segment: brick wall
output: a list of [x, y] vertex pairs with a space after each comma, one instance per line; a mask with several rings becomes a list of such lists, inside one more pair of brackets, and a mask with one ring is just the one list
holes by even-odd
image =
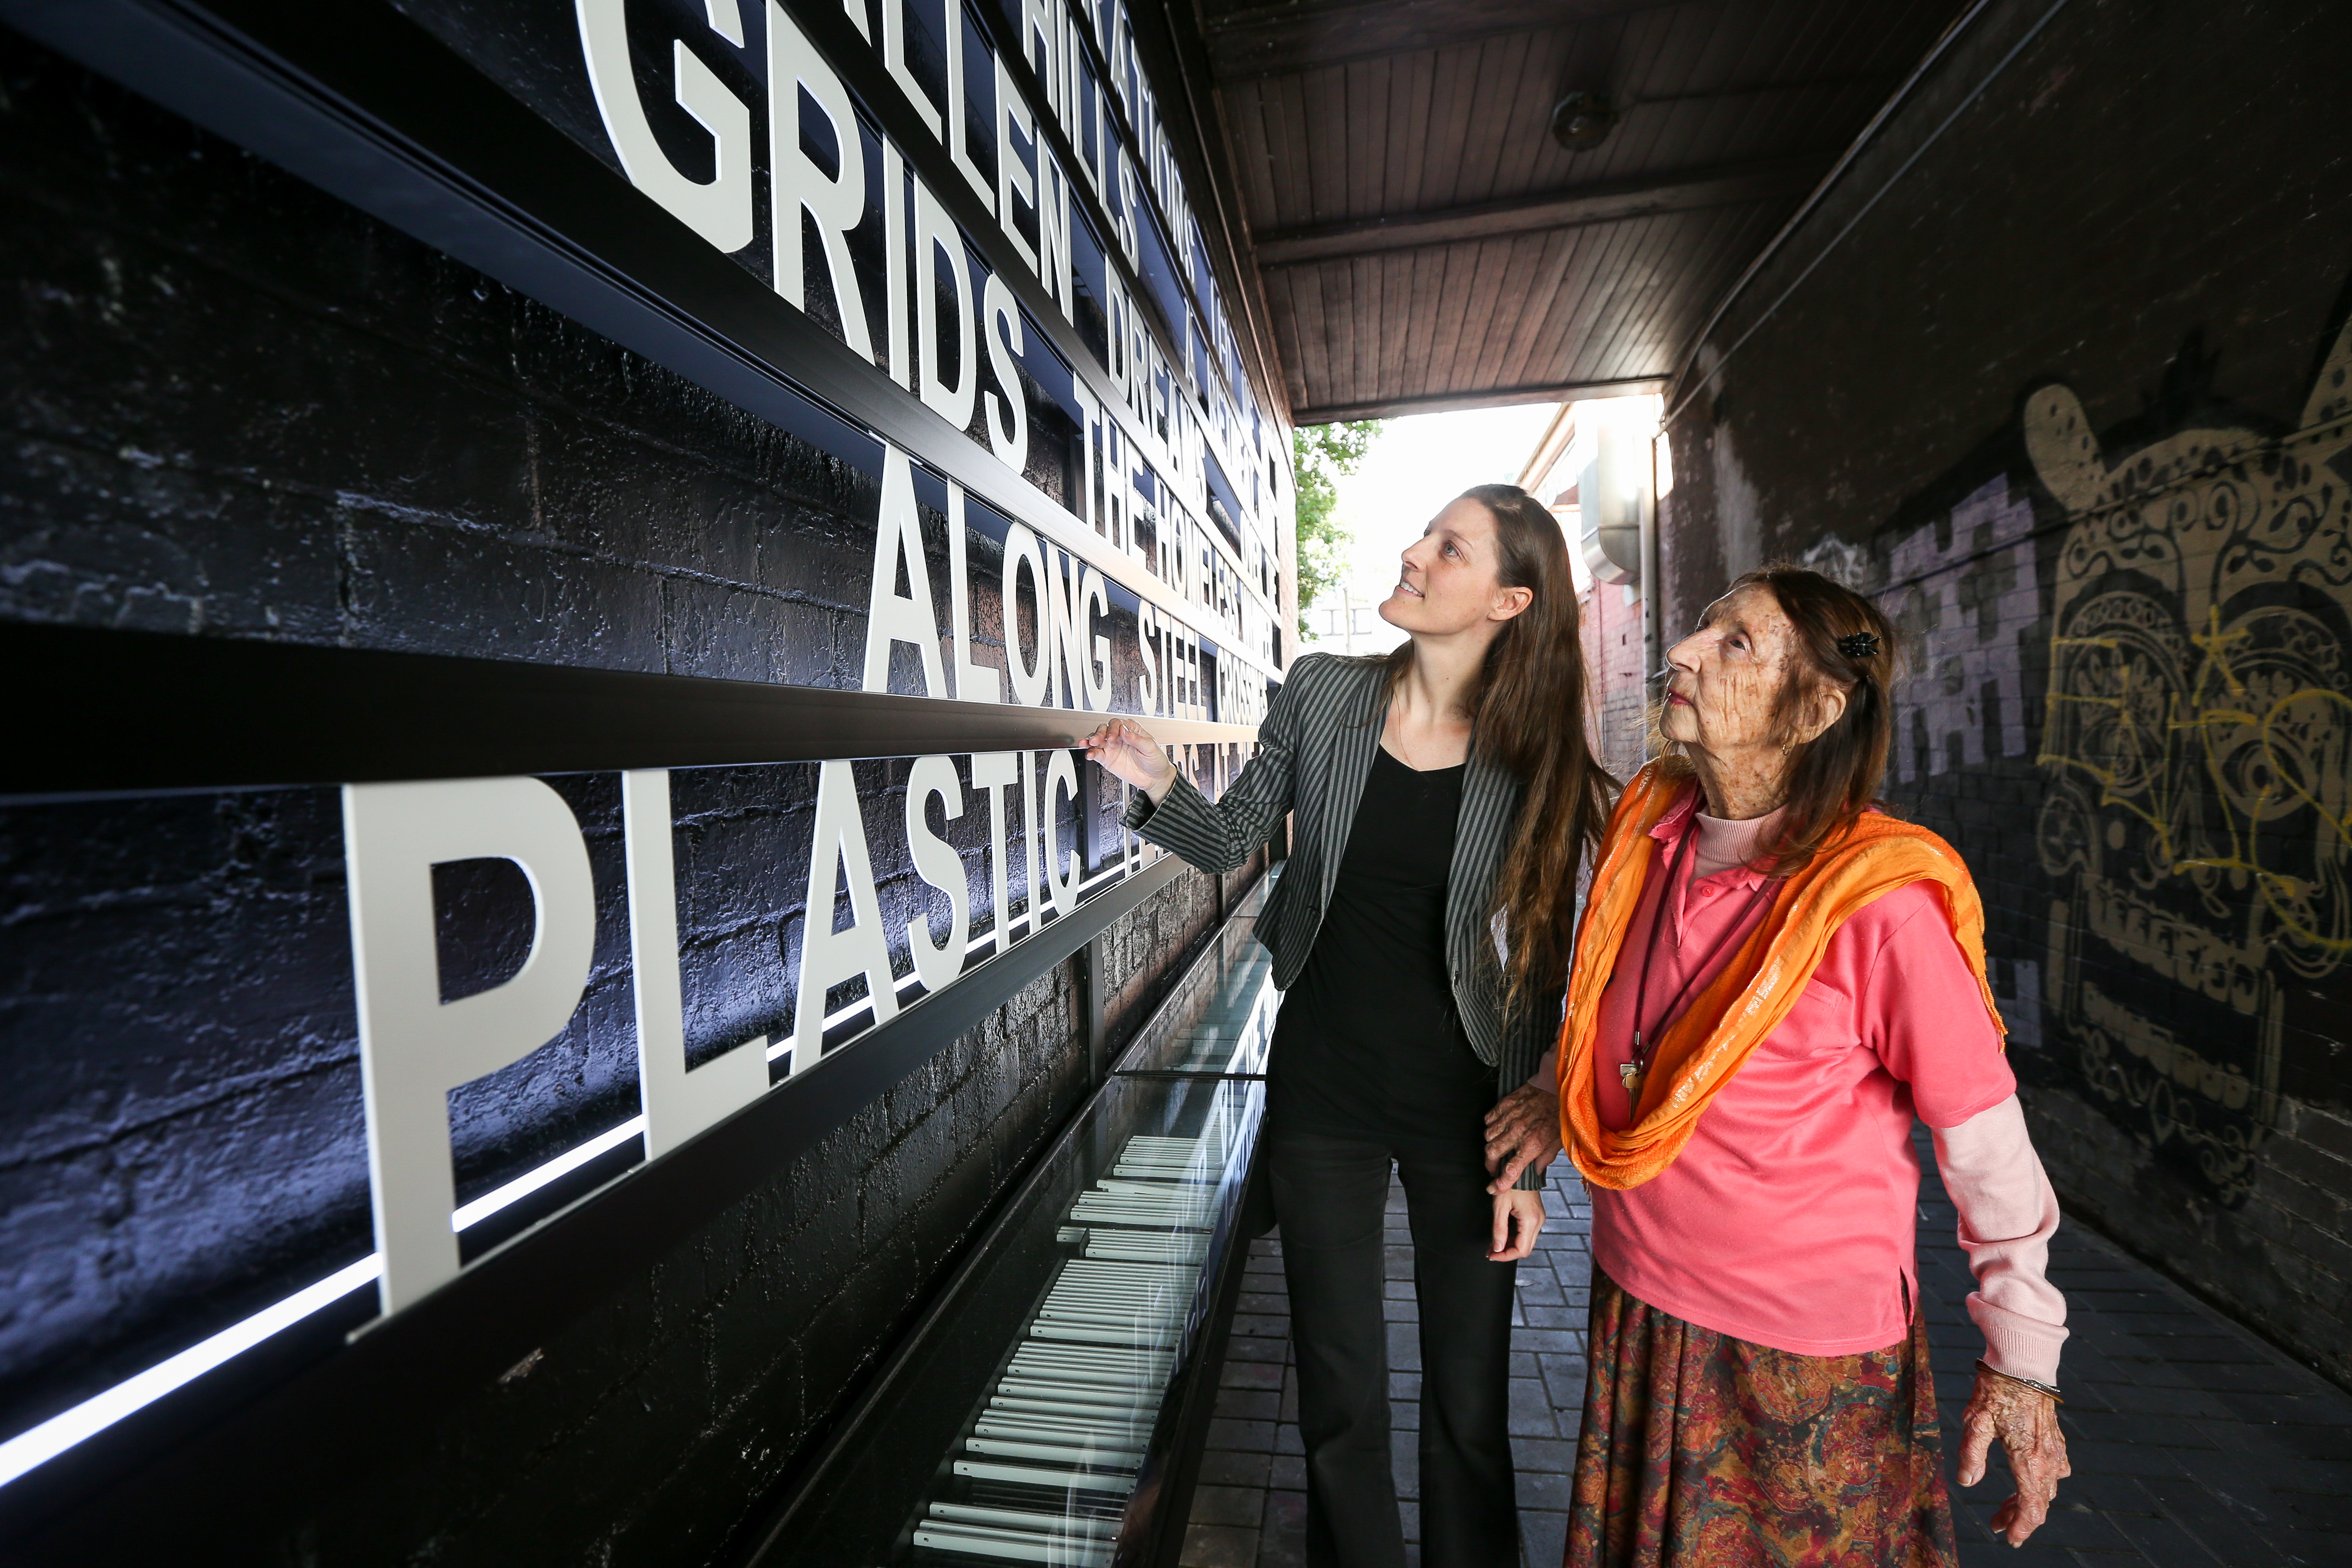
[[[851, 687], [861, 676], [877, 482], [856, 464], [768, 425], [19, 40], [0, 33], [0, 249], [15, 305], [0, 317], [0, 616]], [[12, 1432], [368, 1250], [371, 1239], [338, 803], [331, 790], [285, 789], [0, 811], [0, 1407]], [[441, 1437], [320, 1496], [289, 1497], [251, 1555], [298, 1560], [702, 1562], [752, 1511], [870, 1368], [1023, 1166], [1090, 1092], [1072, 965], [1045, 977], [622, 1293], [563, 1326], [509, 1382], [442, 1415]], [[689, 1051], [703, 1054], [790, 1027], [814, 767], [682, 771], [674, 781]], [[614, 778], [556, 779], [587, 835], [601, 908], [593, 978], [572, 1024], [540, 1052], [453, 1097], [461, 1201], [634, 1113], [637, 1100]], [[445, 983], [454, 995], [504, 977], [529, 940], [528, 891], [504, 862], [464, 862], [438, 877]], [[1108, 1023], [1130, 1030], [1214, 919], [1214, 883], [1190, 873], [1112, 929]], [[908, 764], [856, 765], [868, 822], [897, 820]], [[893, 928], [930, 897], [908, 864], [877, 855], [879, 895]], [[987, 910], [984, 808], [948, 826]], [[1001, 629], [988, 550], [975, 542], [975, 630]], [[1115, 853], [1117, 790], [1089, 791], [1097, 855]]]
[[2352, 14], [2337, 7], [1999, 5], [1966, 37], [1701, 347], [1704, 382], [1672, 412], [1675, 491], [1664, 507], [1669, 637], [1734, 574], [1778, 556], [1812, 562], [1878, 594], [1916, 643], [1888, 787], [1895, 806], [1948, 836], [1967, 856], [1987, 901], [1992, 967], [2037, 1144], [2071, 1209], [2337, 1377], [2352, 1380], [2352, 892], [2345, 809], [2352, 795], [2352, 602], [2343, 302], [2352, 270], [2352, 114], [2336, 69], [2352, 52]]
[[1594, 747], [1605, 768], [1620, 780], [1628, 779], [1642, 764], [1647, 724], [1646, 693], [1643, 668], [1643, 605], [1638, 599], [1628, 603], [1622, 585], [1595, 583], [1580, 600], [1580, 624], [1586, 658], [1592, 706], [1589, 725]]

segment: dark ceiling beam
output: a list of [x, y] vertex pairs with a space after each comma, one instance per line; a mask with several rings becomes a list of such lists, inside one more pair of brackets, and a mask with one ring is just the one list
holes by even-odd
[[1721, 4], [1721, 0], [1296, 0], [1290, 4], [1248, 5], [1220, 12], [1202, 5], [1200, 21], [1213, 73], [1220, 82], [1343, 64], [1349, 61], [1470, 42], [1492, 37], [1551, 29], [1667, 6]]
[[1445, 393], [1298, 409], [1293, 414], [1295, 424], [1306, 425], [1545, 402], [1557, 402], [1664, 393], [1670, 379], [1662, 375], [1611, 381], [1553, 382], [1502, 388], [1471, 389]]
[[1358, 256], [1614, 222], [1652, 215], [1799, 196], [1813, 187], [1832, 162], [1831, 154], [1808, 153], [1737, 164], [1717, 165], [1669, 174], [1600, 182], [1499, 202], [1407, 213], [1377, 218], [1263, 231], [1255, 237], [1255, 258], [1262, 268], [1297, 266]]

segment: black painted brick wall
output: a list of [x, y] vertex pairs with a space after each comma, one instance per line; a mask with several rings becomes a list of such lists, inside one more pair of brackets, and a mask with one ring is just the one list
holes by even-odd
[[[2338, 80], [2352, 49], [2352, 11], [2284, 5], [2072, 4], [1999, 68], [2051, 6], [2021, 0], [1992, 10], [1746, 293], [1699, 356], [1711, 376], [1670, 426], [1675, 488], [1665, 504], [1667, 626], [1685, 628], [1730, 576], [1778, 556], [1815, 563], [1877, 593], [1916, 641], [1888, 790], [1895, 806], [1948, 836], [1969, 860], [1989, 910], [1992, 972], [2040, 1150], [2070, 1207], [2341, 1380], [2352, 1377], [2352, 974], [2343, 809], [2352, 669], [2352, 581], [2336, 368], [2326, 369], [2352, 274], [2352, 107]], [[2025, 439], [2039, 389], [2067, 387], [2134, 504], [2101, 544], [2084, 499], [2036, 463]], [[2307, 894], [2320, 940], [2295, 937], [2281, 911]], [[1949, 128], [1874, 206], [1871, 198], [1957, 110]], [[2227, 975], [2247, 979], [2249, 1010], [2210, 995]], [[2168, 471], [2167, 441], [2197, 429], [2196, 455]], [[2098, 907], [2146, 924], [2105, 930]], [[2105, 594], [2116, 619], [2080, 619]]]
[[[877, 487], [872, 476], [733, 408], [104, 83], [0, 33], [0, 269], [15, 297], [0, 323], [0, 615], [843, 686], [858, 684]], [[87, 1394], [370, 1246], [338, 807], [331, 790], [293, 789], [0, 812], [0, 1402], [14, 1427]], [[1048, 975], [617, 1299], [560, 1331], [524, 1373], [447, 1416], [445, 1440], [329, 1498], [288, 1499], [280, 1539], [251, 1548], [291, 1561], [703, 1561], [742, 1522], [886, 1348], [958, 1246], [1089, 1090], [1068, 965]], [[675, 781], [689, 1049], [708, 1052], [787, 1025], [815, 769], [793, 767], [682, 772]], [[601, 904], [594, 978], [574, 1022], [551, 1045], [455, 1099], [461, 1197], [482, 1191], [635, 1107], [615, 779], [556, 779], [586, 831]], [[1189, 875], [1114, 929], [1113, 1029], [1129, 1029], [1214, 916], [1213, 885]], [[494, 983], [513, 967], [524, 903], [518, 881], [479, 865], [445, 869], [438, 883], [452, 993]], [[896, 841], [906, 764], [857, 765], [886, 917], [901, 920], [933, 898], [883, 847]], [[972, 870], [975, 920], [987, 919], [983, 804], [948, 829]], [[992, 554], [975, 540], [975, 631], [999, 640]], [[1116, 790], [1096, 799], [1095, 852], [1115, 852]]]

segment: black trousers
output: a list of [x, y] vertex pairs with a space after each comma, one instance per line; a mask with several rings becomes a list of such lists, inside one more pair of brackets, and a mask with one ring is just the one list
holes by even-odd
[[1420, 1452], [1421, 1562], [1424, 1568], [1517, 1568], [1519, 1559], [1513, 1463], [1507, 1434], [1509, 1338], [1516, 1265], [1487, 1261], [1492, 1204], [1479, 1142], [1409, 1143], [1288, 1128], [1276, 1116], [1267, 1132], [1271, 1182], [1290, 1302], [1307, 1489], [1308, 1568], [1403, 1568], [1404, 1544], [1392, 1471], [1383, 1282], [1383, 1218], [1393, 1159], [1407, 1196], [1422, 1355]]

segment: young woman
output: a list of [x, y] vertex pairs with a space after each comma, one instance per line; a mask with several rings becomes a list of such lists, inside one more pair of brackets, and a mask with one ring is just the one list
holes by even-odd
[[1780, 567], [1741, 578], [1672, 653], [1660, 728], [1668, 755], [1641, 770], [1614, 810], [1578, 942], [1560, 1077], [1570, 1146], [1593, 1198], [1591, 1368], [1570, 1515], [1568, 1568], [1647, 1568], [1769, 1563], [1791, 1568], [1950, 1568], [1956, 1552], [1916, 1285], [1915, 1117], [1929, 1125], [1979, 1288], [1966, 1304], [1986, 1343], [1965, 1419], [1958, 1479], [1974, 1485], [1996, 1436], [2006, 1447], [2018, 1490], [1991, 1520], [2017, 1545], [2042, 1522], [2067, 1463], [2053, 1404], [2065, 1303], [2043, 1275], [2058, 1207], [2029, 1140], [1984, 973], [1982, 908], [1965, 864], [1943, 840], [1873, 809], [1892, 737], [1896, 632], [1866, 599], [1813, 572]]
[[1541, 1226], [1540, 1170], [1559, 1150], [1555, 1086], [1545, 1051], [1555, 1037], [1579, 857], [1598, 836], [1606, 779], [1586, 749], [1584, 672], [1566, 544], [1552, 515], [1515, 486], [1480, 486], [1446, 506], [1403, 557], [1400, 580], [1380, 612], [1411, 640], [1387, 658], [1299, 657], [1260, 727], [1257, 756], [1213, 805], [1179, 775], [1140, 724], [1114, 719], [1089, 738], [1088, 755], [1142, 792], [1129, 824], [1205, 871], [1233, 870], [1295, 812], [1293, 857], [1256, 927], [1286, 995], [1271, 1050], [1266, 1152], [1291, 1304], [1308, 1497], [1308, 1561], [1318, 1568], [1402, 1568], [1404, 1546], [1391, 1471], [1383, 1307], [1383, 1212], [1392, 1161], [1407, 1192], [1422, 1330], [1421, 1543], [1425, 1568], [1501, 1568], [1519, 1562], [1507, 1414], [1507, 1349], [1515, 1271]]

